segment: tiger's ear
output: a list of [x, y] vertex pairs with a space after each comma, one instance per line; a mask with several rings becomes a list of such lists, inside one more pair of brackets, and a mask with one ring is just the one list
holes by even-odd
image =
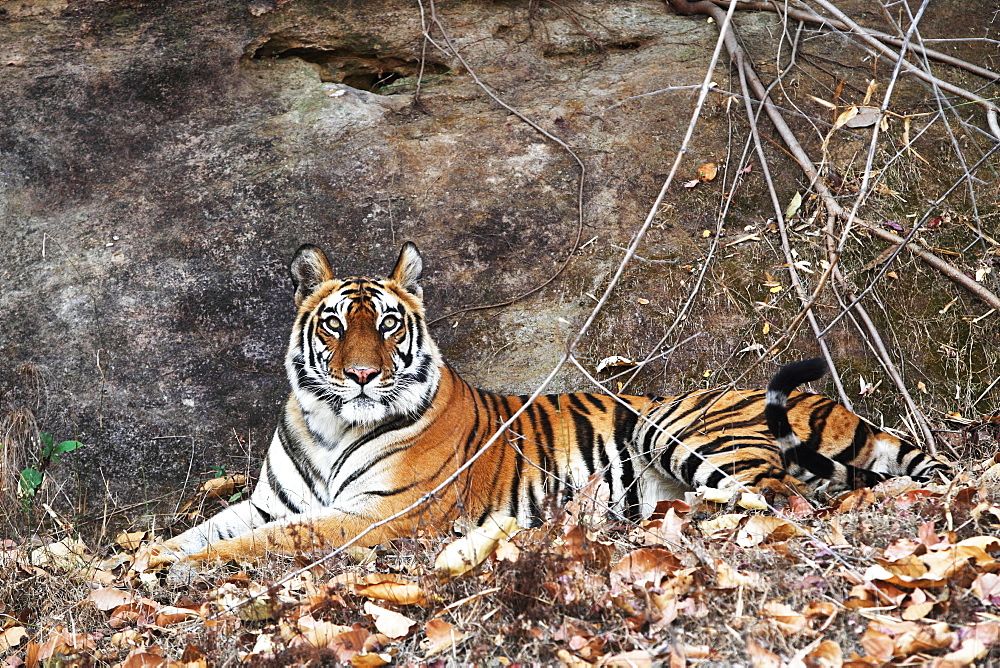
[[411, 242], [406, 242], [403, 246], [396, 264], [390, 278], [407, 291], [419, 298], [422, 298], [422, 288], [418, 282], [423, 270], [422, 257], [416, 245]]
[[299, 247], [290, 264], [290, 271], [295, 290], [295, 303], [298, 307], [322, 283], [334, 278], [332, 270], [324, 253], [318, 246], [306, 244]]

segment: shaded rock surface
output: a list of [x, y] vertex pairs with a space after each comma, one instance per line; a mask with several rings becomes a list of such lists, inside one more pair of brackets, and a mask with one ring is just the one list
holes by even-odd
[[[515, 2], [450, 2], [440, 14], [462, 55], [504, 100], [574, 147], [587, 166], [582, 231], [576, 219], [580, 169], [570, 155], [489, 99], [457, 61], [423, 42], [420, 11], [411, 2], [67, 2], [56, 0], [12, 0], [0, 12], [0, 246], [0, 399], [3, 408], [30, 406], [40, 430], [87, 443], [54, 472], [83, 510], [99, 509], [106, 489], [119, 504], [153, 497], [217, 466], [255, 473], [287, 389], [281, 364], [293, 308], [286, 264], [300, 243], [318, 243], [341, 274], [377, 274], [389, 270], [403, 241], [412, 239], [425, 251], [427, 299], [432, 320], [460, 308], [510, 299], [545, 281], [573, 251], [568, 269], [551, 286], [509, 308], [442, 319], [434, 333], [454, 365], [480, 386], [511, 392], [529, 392], [546, 374], [601, 293], [668, 171], [694, 104], [695, 92], [684, 88], [626, 102], [628, 97], [701, 82], [716, 36], [715, 25], [673, 15], [659, 2], [578, 2], [569, 11]], [[581, 351], [592, 369], [604, 355], [644, 356], [660, 340], [691, 287], [692, 276], [710, 241], [701, 232], [713, 227], [722, 179], [695, 192], [677, 188], [660, 214], [635, 264]], [[742, 244], [721, 263], [690, 321], [668, 343], [703, 333], [635, 386], [671, 392], [724, 381], [748, 359], [735, 353], [754, 341], [761, 324], [749, 301], [767, 296], [762, 271], [784, 262], [776, 252], [743, 255]], [[695, 136], [687, 179], [701, 162], [725, 162], [730, 129], [727, 99], [711, 97]], [[753, 176], [733, 218], [760, 231], [769, 216], [765, 185]], [[861, 358], [865, 348], [847, 329], [838, 328], [830, 339], [839, 356]], [[766, 42], [775, 17], [763, 14], [740, 17], [755, 39]], [[780, 163], [784, 198], [802, 186], [794, 164]], [[553, 390], [587, 387], [580, 376], [567, 372]], [[761, 366], [747, 382], [760, 382], [770, 371]], [[423, 81], [418, 102], [415, 83], [423, 61]]]

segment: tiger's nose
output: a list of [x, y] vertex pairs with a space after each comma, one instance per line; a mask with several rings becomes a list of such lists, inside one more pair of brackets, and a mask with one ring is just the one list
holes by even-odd
[[380, 370], [376, 368], [360, 367], [344, 368], [345, 375], [360, 385], [365, 385], [370, 379], [379, 374]]

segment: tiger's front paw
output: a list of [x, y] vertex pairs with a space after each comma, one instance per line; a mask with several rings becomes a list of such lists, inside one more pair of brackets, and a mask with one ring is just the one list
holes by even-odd
[[160, 570], [168, 567], [186, 557], [185, 553], [166, 543], [146, 543], [136, 553], [133, 568], [137, 573]]

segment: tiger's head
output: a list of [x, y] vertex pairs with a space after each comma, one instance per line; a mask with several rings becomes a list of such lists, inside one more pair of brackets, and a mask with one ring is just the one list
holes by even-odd
[[310, 421], [341, 420], [351, 426], [371, 427], [395, 418], [420, 415], [434, 398], [440, 376], [441, 356], [429, 335], [424, 317], [421, 287], [418, 282], [422, 272], [422, 258], [416, 246], [408, 241], [402, 249], [394, 269], [387, 279], [335, 278], [325, 255], [318, 247], [306, 244], [298, 249], [290, 265], [298, 314], [292, 331], [286, 366], [292, 390]]

